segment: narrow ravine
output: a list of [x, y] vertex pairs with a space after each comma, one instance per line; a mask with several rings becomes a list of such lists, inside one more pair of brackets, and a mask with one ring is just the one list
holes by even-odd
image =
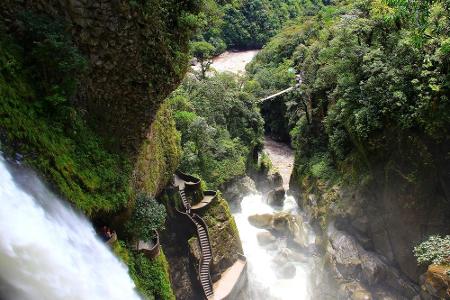
[[[240, 209], [233, 214], [237, 224], [244, 250], [248, 263], [248, 284], [246, 293], [241, 298], [246, 299], [312, 299], [310, 281], [312, 266], [312, 258], [306, 254], [306, 248], [314, 243], [315, 238], [307, 223], [302, 223], [303, 217], [294, 198], [286, 195], [283, 208], [275, 208], [268, 205], [261, 194], [252, 194], [243, 198]], [[305, 234], [305, 250], [301, 250], [289, 244], [287, 236], [277, 235], [275, 241], [263, 246], [258, 240], [258, 234], [264, 234], [267, 230], [258, 228], [249, 223], [249, 217], [259, 214], [271, 214], [288, 213], [300, 220], [299, 225]], [[293, 151], [287, 146], [266, 138], [264, 151], [269, 155], [275, 168], [282, 174], [284, 185], [287, 189], [293, 166]], [[283, 273], [290, 267], [295, 269], [294, 275], [287, 276]]]

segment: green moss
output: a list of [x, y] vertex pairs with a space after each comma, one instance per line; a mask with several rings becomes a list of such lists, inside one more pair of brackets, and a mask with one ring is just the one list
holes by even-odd
[[151, 126], [150, 132], [141, 149], [135, 168], [137, 173], [136, 186], [137, 190], [143, 191], [152, 196], [156, 196], [172, 178], [174, 172], [179, 164], [181, 155], [180, 135], [176, 129], [172, 113], [167, 104], [163, 104], [159, 110], [154, 121]]
[[147, 259], [143, 254], [130, 252], [123, 241], [118, 241], [113, 244], [113, 251], [129, 268], [129, 272], [137, 287], [142, 296], [148, 299], [174, 300], [175, 297], [170, 284], [169, 266], [163, 251], [161, 248], [160, 254], [154, 259], [152, 260]]
[[212, 248], [215, 259], [215, 264], [223, 271], [234, 263], [237, 258], [237, 254], [243, 252], [238, 230], [234, 219], [230, 211], [228, 204], [225, 199], [223, 199], [221, 195], [218, 195], [218, 199], [212, 202], [208, 208], [204, 213], [202, 217], [205, 221], [208, 227], [209, 235], [212, 242]]
[[45, 98], [42, 94], [40, 84], [27, 75], [33, 70], [23, 64], [23, 49], [0, 33], [0, 132], [3, 143], [2, 150], [12, 155], [16, 152], [23, 154], [25, 162], [35, 168], [42, 174], [71, 202], [89, 216], [101, 211], [114, 211], [126, 205], [130, 192], [127, 175], [131, 173], [128, 162], [121, 156], [107, 151], [98, 137], [86, 125], [76, 109], [66, 105], [49, 108]]
[[129, 265], [131, 275], [142, 295], [148, 299], [176, 300], [170, 283], [169, 266], [163, 251], [161, 249], [160, 255], [153, 260], [149, 260], [142, 254], [133, 255], [133, 260]]

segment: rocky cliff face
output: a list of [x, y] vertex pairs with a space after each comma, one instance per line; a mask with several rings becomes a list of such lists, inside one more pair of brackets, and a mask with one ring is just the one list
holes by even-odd
[[[449, 197], [442, 182], [448, 182], [445, 176], [433, 173], [421, 174], [423, 181], [420, 185], [408, 181], [396, 170], [385, 169], [385, 172], [374, 172], [374, 181], [365, 187], [352, 187], [341, 185], [329, 186], [325, 183], [312, 183], [305, 180], [301, 183], [293, 179], [291, 185], [300, 186], [299, 205], [305, 209], [317, 223], [318, 227], [323, 234], [322, 246], [325, 250], [329, 268], [333, 271], [333, 276], [343, 284], [341, 288], [344, 294], [353, 299], [351, 295], [357, 291], [365, 293], [376, 298], [380, 290], [389, 290], [401, 298], [411, 299], [419, 293], [419, 278], [426, 269], [418, 266], [412, 251], [415, 246], [432, 234], [444, 234], [450, 231], [448, 220], [450, 216]], [[342, 283], [350, 280], [358, 283], [358, 288], [348, 287]]]
[[100, 134], [108, 139], [110, 148], [125, 150], [129, 153], [136, 154], [149, 131], [149, 127], [161, 103], [183, 77], [187, 67], [187, 48], [192, 26], [188, 21], [190, 15], [198, 10], [198, 1], [165, 1], [151, 0], [147, 1], [109, 0], [69, 0], [65, 1], [49, 0], [23, 1], [7, 0], [0, 4], [1, 15], [11, 33], [19, 36], [23, 30], [19, 15], [25, 11], [45, 15], [64, 20], [67, 32], [70, 32], [77, 47], [88, 60], [88, 70], [81, 79], [76, 93], [72, 100], [77, 108], [86, 112], [86, 116], [93, 128]]

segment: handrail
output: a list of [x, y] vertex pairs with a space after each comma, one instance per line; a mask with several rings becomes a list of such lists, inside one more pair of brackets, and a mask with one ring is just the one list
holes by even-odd
[[190, 182], [194, 184], [194, 185], [199, 184], [201, 180], [198, 178], [191, 175], [186, 174], [180, 171], [176, 171], [175, 174], [183, 180], [188, 183]]

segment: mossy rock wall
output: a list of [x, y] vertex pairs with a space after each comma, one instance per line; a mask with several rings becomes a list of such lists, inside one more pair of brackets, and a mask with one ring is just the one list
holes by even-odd
[[72, 100], [77, 108], [86, 112], [86, 116], [94, 130], [108, 140], [110, 148], [136, 154], [148, 133], [149, 127], [161, 103], [176, 86], [185, 74], [188, 64], [188, 42], [193, 26], [193, 15], [197, 13], [200, 7], [200, 1], [154, 0], [138, 1], [116, 0], [75, 0], [65, 1], [47, 0], [25, 1], [6, 0], [0, 2], [0, 15], [8, 28], [14, 35], [21, 35], [20, 14], [27, 11], [65, 20], [68, 32], [70, 32], [77, 47], [88, 60], [88, 70], [81, 80], [76, 95]]
[[235, 261], [239, 258], [239, 254], [243, 253], [242, 245], [237, 227], [234, 218], [231, 214], [227, 201], [220, 195], [219, 195], [216, 200], [212, 201], [205, 212], [201, 215], [207, 225], [213, 254], [213, 262], [211, 268], [211, 273], [213, 280], [217, 279], [219, 274], [223, 273], [226, 269], [232, 266]]
[[135, 190], [141, 191], [153, 196], [157, 196], [172, 179], [176, 169], [180, 163], [181, 154], [180, 135], [176, 129], [174, 120], [171, 111], [164, 103], [159, 110], [139, 153], [134, 171], [134, 179]]

